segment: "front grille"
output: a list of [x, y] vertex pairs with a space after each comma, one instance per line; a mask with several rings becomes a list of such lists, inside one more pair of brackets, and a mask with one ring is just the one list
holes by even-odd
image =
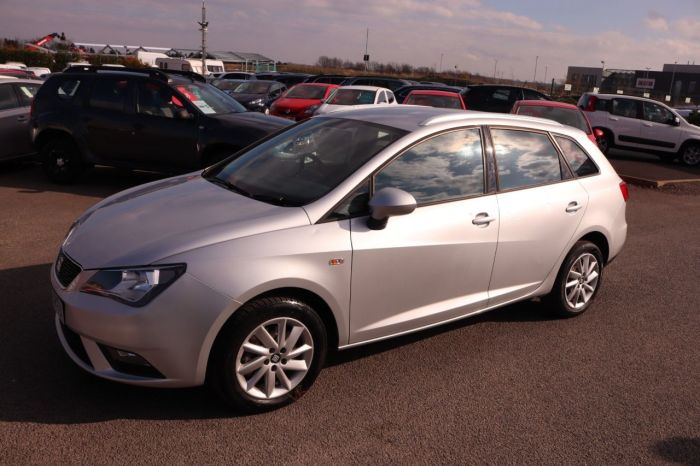
[[90, 367], [93, 367], [82, 342], [81, 337], [64, 324], [60, 324], [62, 328], [64, 337], [68, 345], [76, 356], [82, 361]]
[[77, 276], [81, 271], [81, 267], [61, 251], [55, 263], [55, 270], [58, 281], [63, 287], [67, 287]]

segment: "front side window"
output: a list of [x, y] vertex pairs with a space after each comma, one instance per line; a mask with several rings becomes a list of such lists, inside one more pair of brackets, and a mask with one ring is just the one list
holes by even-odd
[[171, 89], [158, 83], [150, 82], [141, 82], [138, 85], [137, 97], [138, 95], [137, 108], [137, 112], [140, 114], [170, 118], [175, 118], [178, 111], [184, 109], [182, 102], [176, 97]]
[[314, 118], [289, 129], [253, 148], [235, 160], [223, 166], [215, 166], [214, 170], [205, 172], [204, 176], [214, 182], [241, 194], [261, 201], [284, 206], [301, 206], [317, 200], [332, 190], [380, 151], [406, 134], [404, 130], [356, 120], [335, 118]]
[[98, 108], [116, 111], [123, 111], [128, 93], [129, 82], [124, 79], [96, 79], [90, 99], [90, 106], [94, 108]]
[[637, 108], [637, 103], [635, 100], [627, 99], [613, 99], [610, 112], [611, 114], [628, 118], [637, 118], [638, 112]]
[[245, 108], [227, 94], [211, 85], [192, 82], [185, 84], [178, 84], [174, 86], [180, 93], [203, 113], [208, 114], [220, 114], [246, 112]]
[[499, 129], [492, 129], [491, 134], [495, 150], [499, 187], [503, 190], [521, 188], [562, 180], [562, 171], [559, 156], [557, 151], [546, 134], [519, 130]]
[[675, 116], [672, 112], [665, 108], [657, 104], [649, 102], [643, 102], [643, 118], [648, 121], [666, 124], [673, 122]]
[[561, 149], [563, 154], [573, 173], [578, 177], [588, 176], [599, 173], [598, 168], [583, 149], [571, 139], [559, 136], [555, 136], [556, 141]]
[[20, 95], [21, 106], [30, 106], [32, 101], [38, 90], [40, 86], [36, 84], [24, 83], [20, 83], [16, 85]]
[[483, 155], [480, 130], [476, 128], [472, 128], [445, 133], [419, 143], [406, 151], [375, 175], [375, 191], [387, 187], [395, 187], [408, 192], [414, 196], [418, 204], [461, 198], [484, 193]]

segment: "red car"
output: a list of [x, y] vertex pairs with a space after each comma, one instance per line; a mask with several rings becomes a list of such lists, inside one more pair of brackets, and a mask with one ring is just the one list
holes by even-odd
[[432, 90], [414, 90], [409, 93], [404, 100], [403, 104], [430, 106], [441, 108], [466, 109], [465, 104], [460, 94], [455, 92]]
[[520, 100], [515, 103], [511, 111], [514, 114], [543, 118], [554, 120], [562, 124], [574, 127], [580, 129], [586, 133], [591, 141], [597, 144], [597, 140], [603, 136], [603, 132], [599, 129], [593, 130], [587, 117], [577, 106], [570, 104], [561, 102], [540, 100]]
[[296, 121], [300, 121], [311, 117], [313, 113], [330, 94], [335, 89], [339, 87], [338, 85], [325, 83], [303, 83], [295, 85], [291, 88], [270, 106], [270, 114], [276, 116], [291, 119]]

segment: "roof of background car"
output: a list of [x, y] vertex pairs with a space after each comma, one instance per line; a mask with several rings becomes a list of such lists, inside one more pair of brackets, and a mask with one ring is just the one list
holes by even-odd
[[516, 106], [528, 106], [549, 107], [553, 107], [571, 109], [577, 109], [579, 108], [575, 105], [563, 102], [556, 101], [536, 100], [520, 100], [515, 103]]
[[587, 92], [583, 94], [586, 94], [598, 97], [599, 98], [621, 98], [637, 100], [658, 103], [668, 105], [663, 102], [656, 101], [652, 99], [648, 98], [634, 96], [630, 95], [620, 94], [609, 94], [599, 93]]
[[301, 83], [296, 84], [292, 87], [305, 86], [326, 87], [339, 87], [339, 85], [330, 83], [310, 82], [303, 82]]
[[383, 90], [391, 92], [390, 89], [382, 87], [373, 86], [353, 85], [350, 85], [346, 86], [340, 86], [339, 89], [361, 90], [368, 91], [375, 91]]
[[407, 96], [416, 95], [441, 96], [450, 97], [459, 97], [460, 93], [455, 91], [429, 90], [423, 90], [417, 89], [410, 92]]
[[14, 77], [5, 76], [0, 82], [1, 83], [3, 82], [16, 84], [21, 83], [29, 83], [41, 85], [45, 82], [44, 81], [35, 79], [18, 78]]
[[565, 126], [552, 120], [533, 117], [527, 117], [518, 115], [447, 109], [433, 107], [406, 105], [393, 105], [379, 106], [375, 105], [341, 111], [318, 116], [313, 118], [343, 118], [360, 120], [390, 126], [412, 132], [422, 127], [440, 123], [455, 122], [486, 124], [508, 124], [509, 122], [532, 123], [543, 129], [565, 130]]

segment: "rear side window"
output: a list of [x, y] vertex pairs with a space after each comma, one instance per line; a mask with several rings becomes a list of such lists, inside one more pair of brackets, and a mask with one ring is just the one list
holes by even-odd
[[561, 149], [563, 154], [573, 173], [578, 177], [589, 176], [600, 173], [597, 167], [584, 150], [577, 144], [573, 140], [559, 136], [555, 136], [556, 141]]
[[494, 143], [497, 166], [499, 186], [502, 190], [521, 188], [559, 181], [562, 179], [562, 170], [558, 153], [548, 136], [544, 134], [518, 130], [500, 129], [491, 129], [491, 135]]
[[631, 118], [638, 118], [638, 102], [634, 100], [628, 99], [613, 99], [610, 111], [611, 114], [624, 117]]
[[89, 102], [91, 107], [119, 111], [123, 111], [126, 100], [128, 87], [128, 81], [121, 79], [96, 79]]
[[58, 85], [56, 92], [58, 97], [65, 100], [69, 100], [73, 98], [76, 94], [80, 86], [80, 81], [76, 79], [68, 79], [60, 82]]
[[484, 183], [483, 158], [480, 129], [472, 128], [444, 133], [417, 144], [402, 154], [379, 172], [375, 178], [375, 191], [387, 187], [395, 187], [411, 193], [419, 204], [461, 198], [484, 193]]
[[176, 97], [171, 89], [158, 83], [150, 82], [140, 82], [138, 85], [138, 94], [137, 110], [139, 114], [143, 114], [168, 118], [175, 118], [178, 111], [184, 108], [182, 102]]
[[523, 91], [525, 100], [547, 100], [545, 96], [537, 92], [528, 89], [524, 89]]
[[5, 84], [7, 85], [0, 85], [0, 110], [4, 110], [18, 107], [19, 105], [15, 94], [13, 89], [11, 85]]

